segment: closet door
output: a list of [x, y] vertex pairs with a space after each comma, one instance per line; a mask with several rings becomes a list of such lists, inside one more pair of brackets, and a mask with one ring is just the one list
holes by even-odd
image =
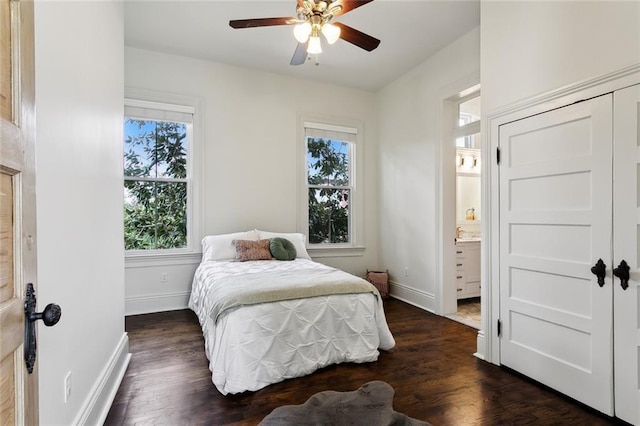
[[640, 263], [638, 246], [640, 227], [640, 86], [635, 86], [614, 93], [614, 256], [615, 268], [624, 259], [628, 265], [630, 278], [627, 289], [623, 288], [621, 279], [614, 277], [614, 360], [615, 382], [615, 412], [616, 416], [632, 424], [640, 424], [640, 371], [639, 367], [640, 341], [640, 293], [638, 289], [640, 278]]
[[500, 196], [500, 277], [501, 363], [605, 413], [613, 415], [612, 330], [612, 283], [611, 272], [601, 288], [590, 268], [601, 258], [610, 270], [612, 227], [612, 95], [607, 95], [527, 118], [501, 126], [499, 136], [501, 163], [499, 167]]

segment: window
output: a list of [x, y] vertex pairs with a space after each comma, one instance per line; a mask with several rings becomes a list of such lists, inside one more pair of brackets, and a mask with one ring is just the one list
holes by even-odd
[[476, 96], [469, 99], [460, 103], [458, 107], [458, 125], [463, 126], [469, 123], [475, 122], [480, 120], [481, 97], [476, 95]]
[[[455, 132], [456, 136], [456, 147], [463, 148], [467, 148], [480, 149], [480, 124], [481, 112], [480, 114], [481, 98], [477, 92], [465, 98], [458, 103], [458, 107], [457, 124]], [[477, 90], [479, 88], [473, 87]]]
[[305, 173], [307, 228], [308, 244], [313, 245], [353, 245], [354, 241], [353, 221], [354, 213], [355, 186], [354, 171], [357, 129], [346, 127], [315, 123], [304, 122], [305, 136]]
[[192, 191], [191, 155], [194, 107], [131, 100], [127, 100], [125, 107], [124, 130], [124, 242], [126, 251], [178, 250], [188, 248], [190, 241], [190, 216]]

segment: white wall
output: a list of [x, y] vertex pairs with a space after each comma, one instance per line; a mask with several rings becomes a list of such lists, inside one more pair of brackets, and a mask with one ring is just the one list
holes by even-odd
[[551, 2], [529, 1], [504, 2], [492, 1], [483, 1], [481, 5], [481, 41], [482, 111], [487, 114], [511, 103], [630, 66], [640, 61], [640, 1], [586, 1], [555, 1]]
[[[436, 310], [436, 294], [438, 290], [439, 235], [441, 231], [438, 226], [440, 203], [440, 147], [443, 137], [442, 113], [444, 100], [478, 82], [471, 83], [466, 87], [459, 87], [462, 82], [476, 80], [480, 66], [479, 59], [480, 29], [475, 29], [433, 56], [411, 72], [385, 88], [376, 96], [379, 108], [380, 218], [380, 255], [382, 266], [389, 269], [393, 295], [429, 310]], [[443, 195], [451, 205], [451, 242], [455, 228], [455, 197], [452, 191]], [[453, 186], [455, 169], [454, 161], [455, 149], [451, 148], [451, 170]]]
[[[62, 308], [62, 318], [55, 327], [46, 328], [39, 324], [38, 339], [40, 423], [45, 425], [96, 424], [110, 406], [110, 394], [119, 384], [118, 376], [126, 365], [128, 347], [124, 326], [124, 280], [122, 202], [122, 164], [123, 62], [123, 12], [121, 2], [91, 2], [35, 1], [36, 110], [37, 118], [36, 154], [37, 158], [38, 306], [41, 310], [48, 302], [57, 302]], [[64, 402], [64, 376], [71, 371], [71, 392], [69, 402]]]
[[[204, 141], [203, 212], [202, 234], [225, 233], [256, 228], [273, 231], [292, 232], [297, 231], [298, 195], [298, 115], [305, 114], [340, 117], [362, 121], [364, 128], [364, 182], [358, 183], [365, 189], [364, 222], [364, 256], [319, 258], [317, 260], [362, 276], [366, 269], [378, 268], [377, 208], [378, 202], [377, 141], [375, 99], [373, 93], [271, 74], [228, 65], [127, 47], [125, 51], [125, 82], [127, 90], [152, 91], [200, 99], [203, 105]], [[191, 259], [168, 266], [153, 264], [132, 266], [127, 263], [126, 278], [127, 313], [184, 307], [195, 267]], [[169, 283], [160, 283], [160, 271], [168, 271]]]

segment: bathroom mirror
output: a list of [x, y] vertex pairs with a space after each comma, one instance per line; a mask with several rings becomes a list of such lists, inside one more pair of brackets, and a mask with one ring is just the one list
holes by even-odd
[[470, 175], [458, 174], [456, 180], [456, 223], [463, 223], [468, 222], [467, 215], [469, 209], [473, 209], [475, 215], [473, 222], [480, 222], [481, 190], [480, 175]]

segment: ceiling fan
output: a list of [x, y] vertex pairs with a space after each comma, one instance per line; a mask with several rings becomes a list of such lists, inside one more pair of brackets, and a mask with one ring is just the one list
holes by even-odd
[[256, 18], [252, 19], [230, 20], [229, 25], [236, 29], [270, 26], [295, 25], [293, 31], [298, 44], [290, 63], [292, 65], [299, 65], [304, 63], [308, 54], [318, 54], [322, 52], [320, 33], [324, 36], [329, 44], [333, 44], [340, 38], [365, 50], [371, 51], [378, 47], [380, 40], [342, 23], [336, 22], [331, 22], [333, 18], [344, 14], [374, 0], [297, 0], [297, 17]]

